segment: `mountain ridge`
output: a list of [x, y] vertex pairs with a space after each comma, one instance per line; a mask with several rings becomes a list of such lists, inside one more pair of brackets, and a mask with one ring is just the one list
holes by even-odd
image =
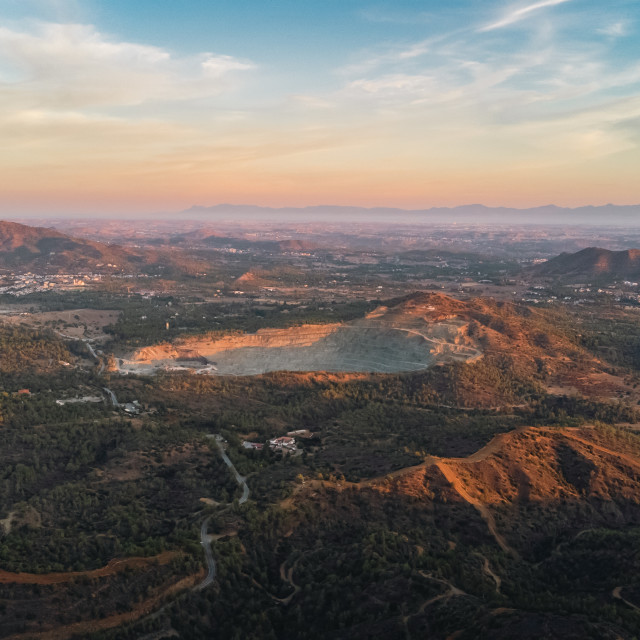
[[192, 215], [197, 217], [226, 216], [237, 216], [250, 218], [257, 216], [264, 218], [272, 216], [285, 220], [293, 218], [304, 222], [298, 217], [312, 214], [325, 216], [329, 219], [336, 217], [344, 220], [344, 216], [353, 216], [357, 219], [364, 215], [376, 217], [385, 217], [392, 215], [406, 218], [415, 222], [416, 218], [424, 217], [430, 222], [467, 222], [525, 224], [583, 224], [601, 226], [615, 226], [621, 224], [640, 226], [640, 204], [624, 205], [607, 204], [603, 205], [588, 205], [577, 207], [563, 207], [552, 204], [527, 208], [505, 207], [493, 207], [481, 204], [470, 204], [451, 207], [437, 207], [414, 209], [408, 209], [396, 207], [367, 207], [332, 205], [315, 205], [303, 207], [271, 207], [248, 204], [227, 204], [209, 206], [195, 205], [180, 212], [180, 215]]

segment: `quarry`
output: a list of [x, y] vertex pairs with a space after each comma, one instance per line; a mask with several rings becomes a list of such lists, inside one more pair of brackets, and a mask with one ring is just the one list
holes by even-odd
[[251, 334], [236, 334], [219, 337], [201, 336], [185, 337], [172, 344], [168, 343], [142, 348], [119, 360], [119, 372], [124, 373], [152, 373], [164, 370], [181, 370], [204, 374], [241, 376], [261, 374], [274, 371], [310, 371], [396, 373], [423, 370], [440, 363], [474, 360], [482, 355], [478, 345], [468, 336], [468, 323], [455, 317], [430, 321], [427, 308], [421, 313], [399, 313], [394, 309], [380, 308], [363, 318], [348, 323], [305, 325], [282, 329], [263, 329]]

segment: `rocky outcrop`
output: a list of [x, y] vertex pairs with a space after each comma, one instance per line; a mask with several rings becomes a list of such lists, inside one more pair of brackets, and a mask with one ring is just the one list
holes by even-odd
[[298, 347], [308, 346], [336, 330], [342, 325], [336, 324], [325, 325], [306, 325], [285, 329], [263, 329], [253, 334], [237, 334], [220, 337], [192, 337], [184, 339], [174, 345], [167, 343], [144, 348], [137, 351], [132, 355], [131, 360], [135, 362], [148, 362], [160, 360], [174, 360], [181, 359], [180, 354], [189, 353], [215, 360], [214, 356], [222, 352], [238, 349], [259, 347], [263, 348]]

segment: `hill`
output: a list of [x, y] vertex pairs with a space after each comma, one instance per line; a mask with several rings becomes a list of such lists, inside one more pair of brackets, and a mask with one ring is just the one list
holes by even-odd
[[[581, 428], [526, 427], [496, 436], [489, 444], [467, 458], [443, 458], [429, 457], [423, 465], [392, 474], [392, 481], [367, 483], [381, 490], [437, 499], [447, 495], [449, 500], [462, 500], [474, 507], [485, 521], [497, 545], [515, 557], [522, 556], [537, 561], [550, 556], [548, 538], [552, 530], [557, 540], [569, 540], [580, 530], [589, 527], [640, 525], [640, 508], [636, 498], [640, 485], [640, 448], [637, 438], [611, 429], [598, 429], [586, 426]], [[497, 527], [493, 516], [500, 513], [502, 525]], [[539, 512], [532, 521], [531, 511]]]
[[[348, 570], [350, 586], [362, 595], [357, 605], [350, 601], [350, 627], [331, 636], [339, 638], [403, 637], [464, 638], [631, 638], [638, 618], [631, 613], [639, 604], [637, 586], [638, 554], [624, 552], [625, 545], [637, 540], [640, 512], [637, 497], [640, 486], [640, 449], [635, 436], [609, 428], [558, 429], [529, 427], [502, 434], [468, 458], [429, 458], [422, 464], [362, 483], [311, 480], [301, 487], [292, 500], [291, 528], [287, 533], [286, 552], [289, 558], [299, 558], [292, 573], [294, 582], [308, 586], [307, 594], [339, 592], [330, 580]], [[305, 594], [297, 594], [297, 605], [304, 610], [308, 604]], [[400, 613], [393, 607], [397, 597], [406, 605]], [[369, 573], [378, 576], [374, 587]], [[627, 629], [618, 626], [624, 619]]]
[[0, 221], [0, 268], [11, 270], [32, 271], [38, 273], [50, 273], [107, 272], [118, 273], [143, 271], [146, 267], [154, 268], [158, 267], [174, 269], [180, 272], [196, 272], [202, 269], [202, 263], [195, 261], [178, 249], [158, 250], [109, 244], [69, 236], [50, 228], [29, 226], [14, 222]]
[[640, 249], [632, 249], [621, 251], [612, 251], [595, 247], [590, 247], [575, 253], [564, 253], [544, 263], [537, 265], [531, 269], [531, 273], [538, 276], [566, 279], [606, 280], [627, 279], [640, 277]]
[[117, 246], [71, 237], [49, 228], [28, 226], [17, 223], [2, 221], [0, 225], [0, 266], [9, 269], [26, 268], [46, 272], [93, 269], [100, 265], [106, 267], [110, 263], [115, 269], [130, 268], [132, 264], [141, 261], [141, 256]]
[[388, 301], [363, 317], [341, 323], [301, 324], [279, 328], [265, 328], [253, 333], [210, 333], [180, 337], [173, 341], [143, 347], [125, 355], [120, 365], [121, 371], [153, 373], [167, 368], [219, 375], [255, 375], [274, 371], [387, 373], [424, 372], [446, 405], [490, 407], [518, 404], [518, 399], [538, 388], [556, 389], [553, 393], [594, 396], [609, 399], [624, 388], [624, 383], [612, 373], [611, 367], [582, 346], [566, 319], [550, 311], [482, 298], [461, 301], [442, 294], [421, 292]]
[[[216, 595], [220, 613], [213, 622], [213, 635], [231, 627], [243, 638], [365, 639], [446, 638], [507, 640], [613, 638], [633, 639], [640, 629], [637, 548], [640, 518], [638, 501], [640, 453], [636, 436], [610, 428], [557, 429], [525, 427], [500, 436], [467, 458], [428, 458], [422, 464], [355, 484], [333, 475], [303, 477], [280, 511], [262, 517], [248, 513], [253, 525], [221, 537], [216, 545], [226, 582]], [[174, 606], [171, 623], [178, 633], [192, 628], [200, 615], [196, 599]]]

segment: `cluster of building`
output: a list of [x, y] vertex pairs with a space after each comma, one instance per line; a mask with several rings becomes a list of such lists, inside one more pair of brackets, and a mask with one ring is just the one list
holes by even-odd
[[301, 429], [299, 430], [291, 431], [285, 436], [276, 437], [268, 440], [264, 443], [244, 441], [242, 446], [246, 449], [258, 450], [262, 450], [266, 443], [272, 451], [279, 451], [285, 453], [295, 453], [298, 449], [294, 435], [295, 436], [306, 438], [310, 438], [314, 434], [307, 429]]
[[0, 287], [0, 293], [21, 296], [33, 293], [54, 290], [64, 291], [69, 290], [80, 289], [93, 282], [101, 281], [101, 276], [93, 274], [89, 275], [58, 274], [48, 275], [39, 275], [28, 272], [23, 274], [11, 274], [3, 278], [3, 283]]
[[[297, 451], [297, 447], [295, 438], [287, 436], [279, 437], [268, 440], [266, 443], [272, 451], [280, 451], [284, 453], [293, 453]], [[264, 449], [265, 443], [244, 441], [242, 446], [246, 449], [255, 450], [260, 450]]]
[[558, 302], [563, 304], [580, 305], [595, 304], [605, 296], [609, 296], [613, 301], [631, 309], [636, 309], [640, 301], [640, 294], [638, 290], [639, 282], [625, 281], [601, 287], [591, 284], [570, 284], [565, 287], [572, 290], [569, 294], [563, 296], [551, 295], [548, 287], [539, 285], [531, 286], [521, 300], [526, 303], [553, 303]]

